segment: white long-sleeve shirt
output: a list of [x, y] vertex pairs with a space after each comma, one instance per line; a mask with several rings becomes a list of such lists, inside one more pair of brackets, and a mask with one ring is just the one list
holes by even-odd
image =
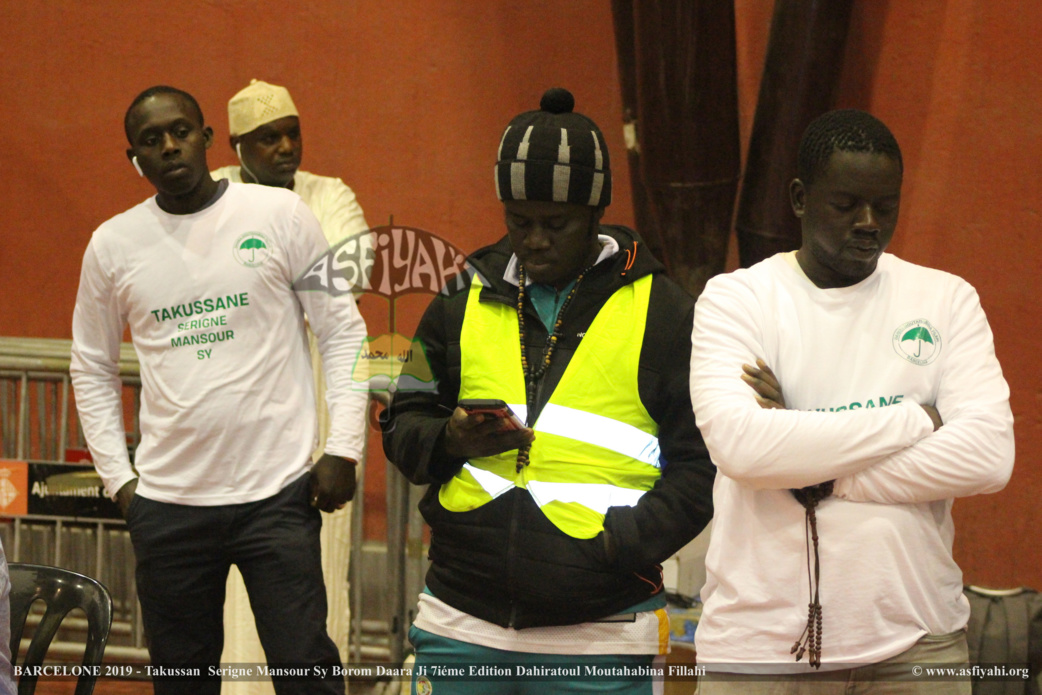
[[[873, 275], [849, 288], [819, 289], [802, 273], [792, 254], [780, 254], [756, 266], [712, 279], [696, 304], [691, 373], [692, 400], [697, 422], [719, 472], [714, 487], [715, 519], [703, 594], [704, 610], [696, 635], [700, 664], [766, 664], [789, 671], [790, 649], [807, 623], [808, 588], [804, 510], [788, 490], [836, 479], [835, 494], [817, 507], [824, 628], [823, 668], [878, 662], [904, 651], [925, 634], [949, 633], [965, 626], [969, 611], [962, 593], [962, 576], [951, 555], [954, 530], [950, 513], [952, 498], [1002, 489], [1011, 474], [1014, 455], [1009, 391], [994, 353], [992, 335], [974, 289], [958, 277], [883, 254]], [[779, 378], [788, 410], [760, 409], [752, 389], [741, 380], [742, 364], [753, 364], [761, 357]], [[920, 404], [935, 404], [945, 424], [937, 432]]]
[[160, 210], [153, 197], [98, 227], [85, 253], [73, 322], [72, 377], [80, 420], [107, 493], [113, 495], [135, 476], [128, 459], [117, 368], [120, 340], [128, 323], [142, 369], [141, 442], [136, 453], [137, 493], [152, 500], [193, 505], [242, 503], [270, 497], [309, 469], [317, 432], [313, 387], [304, 321], [306, 310], [327, 369], [332, 426], [326, 452], [359, 460], [364, 446], [366, 393], [355, 388], [352, 375], [367, 330], [351, 296], [295, 291], [292, 283], [329, 249], [316, 218], [294, 192], [232, 183], [218, 201], [194, 214], [173, 215]]

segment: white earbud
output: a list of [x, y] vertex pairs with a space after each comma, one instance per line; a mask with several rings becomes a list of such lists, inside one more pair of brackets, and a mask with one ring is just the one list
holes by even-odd
[[241, 143], [236, 143], [235, 150], [241, 166], [242, 170], [246, 172], [249, 176], [253, 178], [255, 182], [259, 183], [258, 177], [249, 169], [245, 163], [242, 158], [241, 151]]
[[133, 166], [138, 173], [140, 177], [145, 177], [138, 160], [137, 156], [133, 156], [131, 160]]

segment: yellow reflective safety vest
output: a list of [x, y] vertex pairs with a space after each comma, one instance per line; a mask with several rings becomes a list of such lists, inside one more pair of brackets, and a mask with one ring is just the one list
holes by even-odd
[[[549, 520], [567, 535], [586, 540], [600, 533], [609, 506], [633, 506], [661, 475], [657, 425], [645, 409], [638, 393], [639, 359], [644, 336], [652, 279], [649, 275], [619, 289], [606, 302], [583, 337], [554, 392], [533, 426], [535, 437], [528, 466], [516, 473], [516, 450], [471, 460], [438, 492], [441, 505], [452, 513], [474, 510], [515, 487], [525, 489]], [[476, 275], [471, 283], [461, 335], [461, 385], [459, 398], [493, 398], [505, 400], [519, 417], [528, 422], [516, 308], [496, 302], [478, 301], [483, 285]]]

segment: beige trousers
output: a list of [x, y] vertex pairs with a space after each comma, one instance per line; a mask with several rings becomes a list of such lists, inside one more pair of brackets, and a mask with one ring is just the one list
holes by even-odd
[[[710, 673], [700, 678], [695, 691], [696, 695], [971, 695], [971, 682], [968, 675], [958, 676], [958, 670], [968, 668], [968, 652], [965, 630], [949, 634], [925, 636], [909, 649], [902, 653], [879, 663], [837, 671], [814, 672], [798, 675], [751, 675], [731, 673]], [[953, 669], [952, 674], [930, 673], [937, 669]]]

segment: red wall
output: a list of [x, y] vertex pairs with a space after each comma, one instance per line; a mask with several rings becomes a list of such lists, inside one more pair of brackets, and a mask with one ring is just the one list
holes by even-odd
[[[135, 93], [155, 83], [171, 84], [195, 94], [217, 136], [209, 160], [214, 167], [235, 161], [227, 142], [226, 100], [253, 77], [289, 86], [303, 119], [306, 170], [340, 176], [355, 189], [372, 225], [395, 221], [429, 230], [468, 250], [492, 241], [504, 232], [490, 174], [502, 128], [514, 114], [536, 107], [540, 93], [551, 84], [572, 88], [580, 110], [602, 125], [615, 163], [616, 196], [607, 221], [632, 224], [609, 2], [594, 0], [461, 3], [455, 0], [403, 0], [396, 2], [322, 0], [290, 6], [265, 0], [185, 0], [181, 3], [53, 0], [25, 3], [4, 0], [0, 45], [0, 121], [8, 124], [0, 154], [2, 232], [0, 238], [0, 334], [67, 338], [82, 253], [95, 226], [150, 194], [125, 159], [121, 119]], [[976, 285], [995, 332], [997, 349], [1010, 383], [1017, 430], [1018, 462], [1013, 481], [1004, 493], [956, 502], [956, 553], [969, 581], [1002, 585], [1023, 583], [1042, 587], [1040, 475], [1036, 466], [1042, 444], [1039, 414], [1042, 374], [1033, 364], [1040, 255], [1032, 241], [1040, 226], [1042, 149], [1038, 36], [1042, 35], [1042, 5], [1034, 0], [864, 0], [856, 1], [838, 105], [870, 109], [890, 125], [904, 148], [906, 171], [902, 218], [891, 250], [912, 261], [953, 271]], [[736, 0], [742, 137], [748, 138], [773, 6], [772, 0]], [[411, 332], [426, 300], [418, 296], [398, 304], [398, 330]], [[376, 299], [365, 299], [362, 306], [373, 334], [387, 330], [387, 308]], [[376, 439], [369, 461], [374, 472], [384, 464]], [[367, 494], [367, 506], [377, 510], [383, 497]]]
[[1042, 503], [1042, 477], [1037, 462], [1042, 454], [1039, 408], [1042, 377], [1032, 367], [1042, 301], [1039, 297], [1042, 257], [1037, 239], [1042, 219], [1042, 124], [1039, 119], [1042, 89], [1039, 38], [1042, 34], [1042, 5], [1034, 1], [993, 3], [989, 0], [930, 1], [926, 2], [884, 2], [869, 15], [863, 9], [854, 19], [841, 100], [846, 104], [863, 104], [890, 122], [903, 148], [906, 170], [901, 222], [891, 250], [904, 258], [959, 274], [976, 287], [995, 334], [996, 350], [1011, 388], [1018, 458], [1012, 480], [1004, 492], [956, 502], [956, 555], [970, 581], [1003, 585], [1025, 583], [1042, 587]]

